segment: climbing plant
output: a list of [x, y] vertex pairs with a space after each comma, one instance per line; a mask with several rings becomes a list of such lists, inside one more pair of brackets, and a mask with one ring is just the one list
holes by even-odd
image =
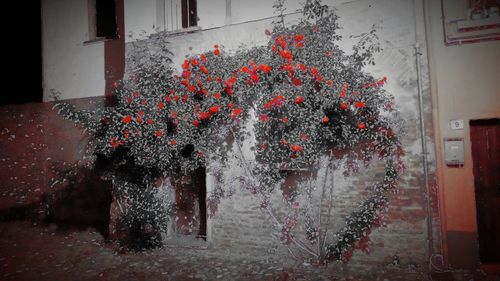
[[[243, 49], [231, 54], [225, 52], [223, 47], [215, 44], [210, 52], [185, 57], [180, 74], [173, 70], [164, 38], [155, 34], [153, 47], [137, 44], [128, 62], [131, 67], [127, 79], [115, 84], [117, 106], [89, 111], [76, 111], [68, 102], [56, 101], [56, 107], [63, 116], [82, 125], [90, 136], [89, 153], [96, 168], [107, 178], [115, 182], [117, 196], [128, 199], [127, 224], [143, 219], [160, 230], [168, 218], [166, 208], [160, 204], [143, 204], [156, 201], [152, 191], [160, 179], [179, 177], [216, 162], [224, 168], [228, 163], [228, 152], [232, 150], [241, 168], [243, 185], [256, 197], [262, 209], [271, 217], [281, 242], [295, 258], [316, 260], [322, 262], [337, 260], [348, 261], [354, 249], [363, 247], [372, 228], [379, 226], [383, 211], [387, 204], [387, 192], [394, 189], [403, 166], [400, 158], [402, 154], [395, 124], [397, 117], [392, 96], [384, 90], [385, 77], [375, 78], [363, 70], [365, 65], [373, 62], [373, 54], [378, 50], [375, 31], [363, 35], [351, 54], [347, 54], [336, 44], [342, 39], [338, 32], [338, 17], [332, 9], [317, 0], [306, 0], [302, 12], [304, 16], [294, 25], [285, 25], [283, 1], [277, 1], [274, 6], [279, 14], [271, 31], [266, 31], [270, 39], [268, 45]], [[347, 173], [352, 174], [378, 160], [385, 162], [385, 172], [383, 178], [369, 187], [371, 195], [347, 218], [343, 227], [329, 237], [316, 213], [322, 211], [313, 205], [311, 189], [298, 190], [296, 195], [285, 198], [288, 210], [285, 216], [278, 216], [270, 201], [276, 187], [283, 179], [283, 171], [292, 169], [316, 169], [325, 158], [329, 164], [325, 173], [330, 173], [342, 163]], [[209, 205], [215, 210], [218, 202], [231, 199], [220, 185], [209, 197]], [[255, 136], [255, 161], [250, 161], [241, 146]], [[301, 233], [296, 226], [303, 222], [305, 231]], [[334, 188], [324, 181], [321, 188]], [[306, 198], [300, 202], [297, 198], [302, 195]], [[250, 125], [252, 134], [244, 128]]]

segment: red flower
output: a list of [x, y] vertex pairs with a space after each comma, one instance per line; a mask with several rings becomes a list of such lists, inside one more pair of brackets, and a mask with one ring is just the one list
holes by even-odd
[[302, 152], [303, 150], [302, 146], [296, 145], [297, 144], [292, 144], [290, 148], [291, 148], [292, 151], [297, 152]]
[[170, 96], [166, 96], [165, 99], [166, 102], [171, 102], [171, 97]]
[[198, 61], [194, 58], [191, 58], [191, 63], [193, 66], [197, 66], [198, 65]]
[[234, 77], [232, 77], [224, 82], [224, 83], [226, 87], [232, 87], [237, 80], [237, 78], [233, 76]]
[[295, 86], [300, 86], [302, 85], [302, 81], [298, 79], [294, 78], [293, 77], [292, 82]]
[[257, 74], [253, 73], [250, 75], [250, 77], [251, 81], [255, 83], [257, 83], [259, 80], [259, 76]]
[[191, 72], [188, 70], [184, 70], [182, 74], [182, 77], [186, 79], [189, 79], [191, 75]]
[[341, 109], [345, 110], [350, 106], [346, 103], [341, 103], [340, 106]]
[[200, 60], [203, 62], [206, 62], [206, 58], [205, 54], [201, 54], [200, 56]]
[[298, 42], [296, 45], [297, 48], [302, 48], [304, 45], [304, 43], [302, 42]]
[[302, 104], [304, 102], [305, 98], [302, 96], [297, 96], [294, 101], [296, 104]]
[[289, 73], [289, 75], [293, 75], [294, 71], [294, 69], [293, 65], [287, 64], [288, 65], [283, 65], [281, 68], [281, 70], [288, 71]]
[[172, 111], [171, 113], [171, 117], [175, 119], [175, 117], [176, 119], [178, 115], [177, 111]]
[[206, 120], [210, 118], [211, 116], [212, 115], [208, 112], [201, 112], [199, 115], [200, 120]]
[[209, 71], [208, 70], [205, 66], [201, 66], [200, 69], [201, 72], [205, 74], [208, 74]]
[[147, 124], [151, 125], [154, 124], [154, 120], [150, 119], [147, 119]]
[[176, 145], [178, 143], [173, 139], [171, 140], [170, 141], [171, 146], [172, 145]]
[[128, 104], [132, 103], [132, 98], [128, 97], [127, 98], [127, 103], [130, 103]]
[[345, 82], [344, 84], [340, 94], [340, 97], [345, 97], [347, 92], [348, 86]]
[[165, 104], [163, 102], [159, 102], [157, 107], [159, 108], [157, 109], [164, 109], [165, 108]]
[[195, 127], [199, 127], [200, 125], [199, 120], [195, 119], [192, 123]]
[[188, 91], [191, 92], [195, 92], [196, 91], [196, 87], [194, 85], [191, 85], [187, 86]]
[[140, 124], [144, 121], [143, 120], [141, 117], [137, 117], [136, 120], [137, 123]]
[[189, 96], [185, 94], [185, 95], [182, 96], [182, 100], [183, 102], [187, 102], [189, 97]]
[[214, 94], [214, 98], [219, 99], [221, 98], [221, 94], [217, 92], [215, 93]]
[[329, 123], [329, 118], [326, 116], [325, 115], [322, 119], [322, 123], [326, 124]]
[[360, 129], [365, 129], [366, 127], [366, 126], [364, 122], [361, 122], [356, 126]]
[[284, 104], [285, 100], [284, 96], [280, 95], [277, 96], [272, 100], [272, 104], [277, 107], [281, 107]]
[[209, 108], [209, 113], [214, 114], [218, 112], [219, 111], [219, 107], [217, 106], [213, 106]]
[[294, 36], [294, 40], [298, 42], [303, 41], [304, 39], [304, 35], [300, 34], [298, 34]]
[[123, 116], [122, 121], [123, 123], [128, 124], [132, 121], [132, 117], [128, 115], [124, 117]]
[[271, 47], [272, 51], [276, 52], [277, 50], [276, 45], [273, 44]]
[[182, 64], [182, 68], [185, 69], [189, 69], [190, 65], [189, 67], [189, 62], [187, 59], [183, 61], [185, 62]]
[[138, 114], [138, 115], [142, 117], [146, 114], [142, 111], [139, 111]]
[[289, 118], [288, 117], [284, 117], [280, 119], [283, 123], [288, 123], [289, 122]]
[[247, 66], [243, 66], [241, 69], [241, 72], [248, 73], [250, 71], [248, 67]]
[[333, 81], [332, 80], [328, 80], [327, 83], [328, 86], [332, 87], [333, 85]]
[[217, 56], [220, 55], [220, 50], [219, 49], [215, 49], [213, 52], [213, 54]]
[[265, 122], [270, 120], [270, 117], [269, 116], [265, 114], [261, 114], [260, 116], [260, 120], [261, 122]]
[[230, 118], [234, 118], [233, 119], [237, 117], [241, 114], [242, 110], [240, 108], [237, 108], [233, 109], [230, 115]]
[[276, 43], [282, 47], [283, 49], [286, 48], [286, 44], [287, 45], [285, 40], [280, 36], [276, 39]]
[[138, 98], [140, 95], [141, 94], [137, 91], [135, 91], [134, 93], [133, 91], [133, 96], [134, 98]]
[[364, 108], [365, 107], [365, 103], [363, 102], [356, 102], [355, 105], [356, 108]]
[[384, 85], [387, 81], [387, 77], [384, 76], [383, 78], [377, 81], [377, 85], [380, 86]]
[[155, 132], [155, 136], [160, 137], [164, 134], [163, 133], [161, 130], [159, 130]]
[[259, 69], [265, 73], [269, 73], [271, 70], [271, 66], [270, 66], [266, 64], [261, 64], [260, 66], [259, 64]]
[[302, 71], [305, 71], [306, 70], [306, 66], [305, 65], [301, 63], [302, 64], [298, 64], [297, 68]]
[[310, 71], [312, 75], [316, 75], [318, 72], [317, 68], [311, 68]]
[[111, 146], [114, 148], [118, 147], [120, 144], [120, 143], [121, 142], [117, 141], [117, 137], [113, 137], [110, 141]]
[[284, 139], [283, 139], [279, 142], [283, 145], [287, 145], [289, 143]]
[[129, 131], [128, 130], [124, 130], [124, 133], [123, 131], [125, 139], [128, 139], [129, 137]]
[[181, 81], [181, 84], [187, 87], [189, 85], [189, 81], [186, 79], [185, 79]]
[[228, 108], [232, 109], [233, 107], [234, 109], [234, 104], [233, 103], [229, 103], [228, 106]]
[[293, 58], [293, 56], [291, 52], [287, 50], [282, 51], [280, 54], [282, 57], [282, 58], [290, 60], [294, 59]]

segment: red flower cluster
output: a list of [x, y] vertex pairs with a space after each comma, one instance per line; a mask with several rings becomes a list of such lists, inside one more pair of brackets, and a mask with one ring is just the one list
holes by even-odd
[[270, 101], [264, 105], [264, 108], [267, 109], [271, 109], [273, 107], [280, 107], [284, 105], [285, 100], [284, 96], [280, 95], [278, 95]]
[[266, 64], [261, 64], [258, 66], [252, 61], [249, 62], [250, 67], [244, 66], [240, 69], [241, 72], [249, 74], [249, 78], [250, 78], [247, 82], [248, 84], [252, 83], [256, 83], [259, 81], [259, 77], [257, 71], [260, 71], [264, 73], [268, 73], [272, 70], [271, 66], [270, 66]]
[[302, 96], [297, 96], [294, 101], [296, 104], [302, 104], [304, 102], [305, 98]]

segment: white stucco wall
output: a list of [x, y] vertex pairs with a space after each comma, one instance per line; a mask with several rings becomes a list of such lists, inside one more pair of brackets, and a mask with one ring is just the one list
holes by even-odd
[[[226, 7], [226, 0], [197, 0], [197, 10], [199, 19], [198, 26], [203, 30], [234, 24], [238, 24], [268, 18], [274, 16], [273, 0], [255, 0], [251, 1], [243, 0], [230, 0], [231, 11], [227, 14]], [[144, 0], [140, 1], [132, 0], [124, 0], [125, 12], [125, 34], [127, 34], [126, 42], [134, 41], [139, 39], [143, 39], [150, 34], [155, 32], [155, 28], [162, 27], [159, 23], [163, 20], [158, 18], [160, 15], [157, 11], [161, 6], [162, 0]], [[302, 0], [286, 0], [286, 13], [292, 13], [301, 8]], [[332, 6], [336, 6], [352, 1], [346, 0], [324, 0], [323, 3]], [[229, 19], [226, 14], [230, 15]], [[168, 18], [168, 14], [164, 15]]]
[[42, 0], [42, 44], [44, 101], [50, 100], [50, 90], [54, 89], [61, 92], [61, 98], [67, 99], [72, 98], [78, 98], [104, 95], [105, 82], [104, 77], [104, 42], [84, 44], [89, 39], [88, 32], [88, 13], [87, 0]]

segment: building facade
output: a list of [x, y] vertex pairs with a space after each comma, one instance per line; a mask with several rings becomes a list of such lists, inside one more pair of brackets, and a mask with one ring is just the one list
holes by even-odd
[[[430, 264], [439, 268], [476, 269], [482, 264], [500, 264], [479, 255], [481, 241], [478, 237], [478, 220], [483, 212], [498, 213], [498, 203], [486, 211], [478, 208], [477, 175], [474, 170], [480, 160], [474, 153], [474, 133], [483, 130], [482, 120], [500, 118], [500, 54], [498, 19], [495, 15], [494, 2], [482, 6], [492, 16], [476, 19], [475, 6], [464, 0], [458, 4], [450, 0], [434, 1], [422, 0], [406, 1], [330, 0], [323, 2], [337, 9], [340, 20], [342, 40], [340, 45], [347, 53], [360, 35], [375, 25], [382, 50], [376, 56], [376, 65], [366, 68], [376, 77], [388, 76], [387, 91], [395, 96], [396, 105], [406, 123], [406, 134], [403, 139], [407, 169], [400, 182], [400, 192], [392, 195], [387, 216], [387, 227], [377, 229], [372, 235], [373, 250], [370, 256], [357, 252], [353, 258], [354, 265], [376, 267], [396, 257], [404, 264]], [[185, 57], [208, 51], [217, 43], [229, 54], [241, 49], [267, 44], [269, 38], [266, 34], [275, 18], [271, 1], [203, 0], [121, 0], [111, 1], [113, 8], [88, 0], [42, 0], [44, 101], [51, 101], [51, 89], [56, 89], [64, 99], [100, 98], [111, 95], [112, 83], [127, 74], [125, 56], [134, 49], [134, 42], [148, 43], [148, 35], [167, 36], [174, 66], [178, 69]], [[244, 255], [272, 257], [276, 251], [286, 253], [269, 234], [273, 232], [268, 219], [244, 190], [238, 190], [233, 197], [220, 203], [216, 216], [207, 218], [208, 244], [215, 249], [237, 251]], [[376, 168], [354, 178], [343, 178], [339, 173], [334, 175], [336, 205], [333, 211], [339, 216], [332, 220], [332, 228], [339, 227], [350, 210], [360, 202], [365, 187], [377, 173]], [[286, 4], [286, 20], [293, 23], [301, 6], [298, 0], [288, 0]], [[213, 175], [208, 171], [206, 193], [210, 194], [216, 184]], [[459, 155], [448, 155], [448, 145], [458, 145]], [[103, 14], [111, 18], [111, 24], [103, 19]], [[239, 171], [227, 171], [227, 178]], [[276, 197], [273, 202], [279, 206], [281, 198]], [[495, 155], [492, 149], [483, 153]], [[499, 224], [491, 223], [492, 231]], [[496, 165], [492, 171], [500, 174]], [[420, 96], [423, 107], [419, 108]]]

